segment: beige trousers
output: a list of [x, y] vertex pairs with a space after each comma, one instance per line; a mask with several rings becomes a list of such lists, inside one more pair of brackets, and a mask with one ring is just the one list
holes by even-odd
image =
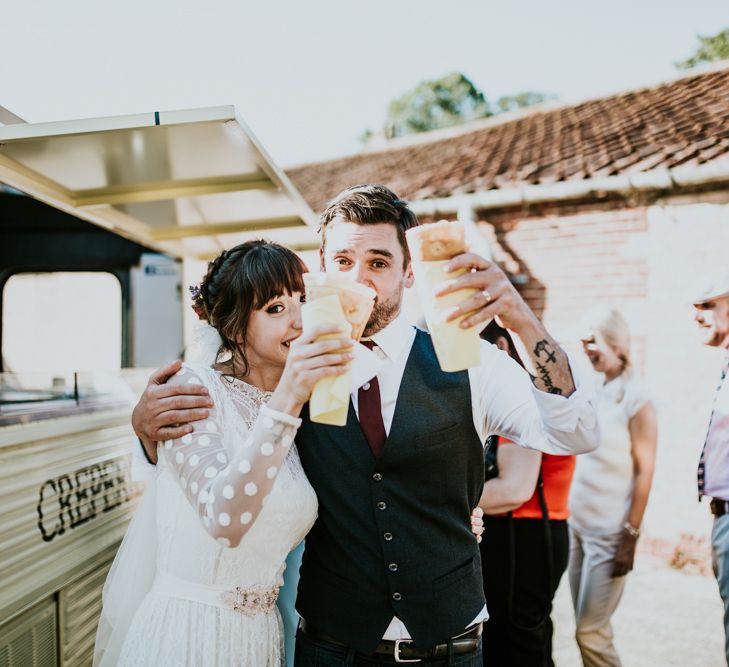
[[618, 605], [624, 589], [625, 577], [611, 578], [613, 562], [619, 540], [621, 534], [597, 537], [586, 536], [571, 525], [570, 532], [570, 555], [568, 567], [568, 574], [575, 613], [576, 629], [576, 638], [585, 667], [620, 667], [621, 662], [613, 643], [613, 631], [611, 623], [611, 617]]

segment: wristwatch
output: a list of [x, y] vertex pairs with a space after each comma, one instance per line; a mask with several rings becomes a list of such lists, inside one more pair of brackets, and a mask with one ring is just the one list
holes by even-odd
[[630, 535], [635, 538], [638, 538], [640, 535], [640, 529], [633, 527], [630, 523], [626, 521], [623, 525], [623, 529]]

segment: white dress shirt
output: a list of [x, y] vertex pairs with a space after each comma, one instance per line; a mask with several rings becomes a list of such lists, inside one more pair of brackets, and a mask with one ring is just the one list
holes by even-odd
[[[598, 444], [598, 437], [594, 391], [590, 382], [583, 382], [573, 373], [577, 391], [567, 398], [538, 390], [521, 367], [506, 354], [484, 340], [481, 347], [481, 365], [468, 371], [472, 397], [473, 423], [483, 444], [491, 434], [499, 434], [517, 444], [551, 454], [564, 455], [583, 453], [595, 449]], [[415, 338], [416, 329], [407, 322], [407, 318], [401, 313], [395, 320], [371, 338], [377, 346], [374, 351], [383, 361], [377, 376], [380, 387], [383, 420], [386, 432], [390, 430], [403, 373]], [[356, 390], [351, 396], [355, 410], [358, 411], [358, 396]]]
[[[489, 435], [499, 434], [520, 445], [552, 454], [574, 454], [594, 450], [598, 443], [598, 434], [593, 392], [588, 383], [582, 383], [574, 376], [576, 391], [568, 398], [543, 392], [535, 388], [526, 372], [506, 354], [485, 340], [481, 347], [481, 365], [468, 371], [471, 392], [473, 423], [483, 445]], [[376, 346], [373, 351], [384, 361], [377, 375], [380, 390], [383, 422], [388, 436], [393, 419], [400, 385], [417, 330], [410, 324], [401, 312], [388, 326], [371, 337]], [[383, 637], [387, 640], [409, 639], [410, 635], [402, 621], [394, 616]], [[471, 624], [488, 619], [488, 608], [484, 607]], [[351, 394], [354, 409], [358, 412], [358, 391]]]

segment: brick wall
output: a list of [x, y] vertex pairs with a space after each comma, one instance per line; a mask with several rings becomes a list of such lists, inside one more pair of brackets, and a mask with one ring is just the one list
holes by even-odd
[[647, 230], [646, 209], [631, 209], [620, 211], [600, 211], [590, 210], [561, 217], [512, 219], [497, 219], [492, 222], [498, 242], [519, 264], [530, 281], [521, 287], [522, 294], [535, 310], [543, 315], [547, 323], [560, 329], [573, 324], [590, 305], [597, 301], [641, 301], [646, 298], [647, 282], [647, 267], [646, 258], [631, 252], [631, 240], [637, 235], [645, 235]]
[[719, 351], [700, 346], [692, 319], [691, 286], [710, 266], [729, 261], [729, 206], [697, 202], [616, 209], [613, 204], [552, 209], [548, 216], [520, 217], [509, 213], [480, 218], [487, 237], [496, 237], [503, 251], [519, 266], [522, 294], [541, 316], [549, 329], [580, 359], [581, 354], [574, 340], [576, 325], [582, 313], [595, 302], [607, 302], [620, 308], [632, 326], [634, 363], [652, 391], [659, 416], [659, 451], [653, 492], [646, 518], [644, 548], [655, 548], [673, 558], [682, 545], [707, 536], [711, 526], [707, 507], [697, 504], [695, 490], [695, 470], [706, 427], [718, 365]]

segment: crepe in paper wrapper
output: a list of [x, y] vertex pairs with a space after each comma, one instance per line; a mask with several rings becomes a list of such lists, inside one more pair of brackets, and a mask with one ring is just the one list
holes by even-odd
[[[331, 276], [324, 279], [325, 274], [305, 274], [304, 279], [306, 288], [307, 300], [302, 309], [303, 330], [308, 330], [317, 325], [324, 324], [333, 324], [342, 328], [345, 333], [352, 330], [351, 337], [356, 339], [360, 337], [366, 325], [374, 303], [375, 292], [367, 288], [341, 276]], [[347, 372], [335, 377], [324, 378], [315, 385], [309, 404], [310, 417], [313, 422], [339, 426], [346, 425], [349, 402], [353, 379], [351, 366]], [[342, 337], [341, 333], [321, 337], [321, 339]]]
[[361, 337], [368, 321], [373, 307], [376, 294], [372, 289], [358, 283], [342, 274], [323, 273], [305, 273], [303, 277], [307, 302], [310, 303], [326, 296], [337, 295], [344, 315], [352, 328], [351, 338], [358, 341]]
[[467, 251], [464, 229], [461, 222], [444, 221], [423, 225], [407, 230], [406, 237], [411, 256], [415, 282], [441, 370], [448, 372], [463, 370], [480, 365], [480, 349], [481, 343], [478, 330], [474, 328], [462, 329], [459, 325], [466, 315], [449, 322], [444, 321], [448, 311], [473, 295], [477, 290], [465, 289], [439, 297], [433, 296], [433, 292], [439, 284], [464, 274], [466, 270], [449, 273], [444, 272], [445, 265], [454, 257]]

